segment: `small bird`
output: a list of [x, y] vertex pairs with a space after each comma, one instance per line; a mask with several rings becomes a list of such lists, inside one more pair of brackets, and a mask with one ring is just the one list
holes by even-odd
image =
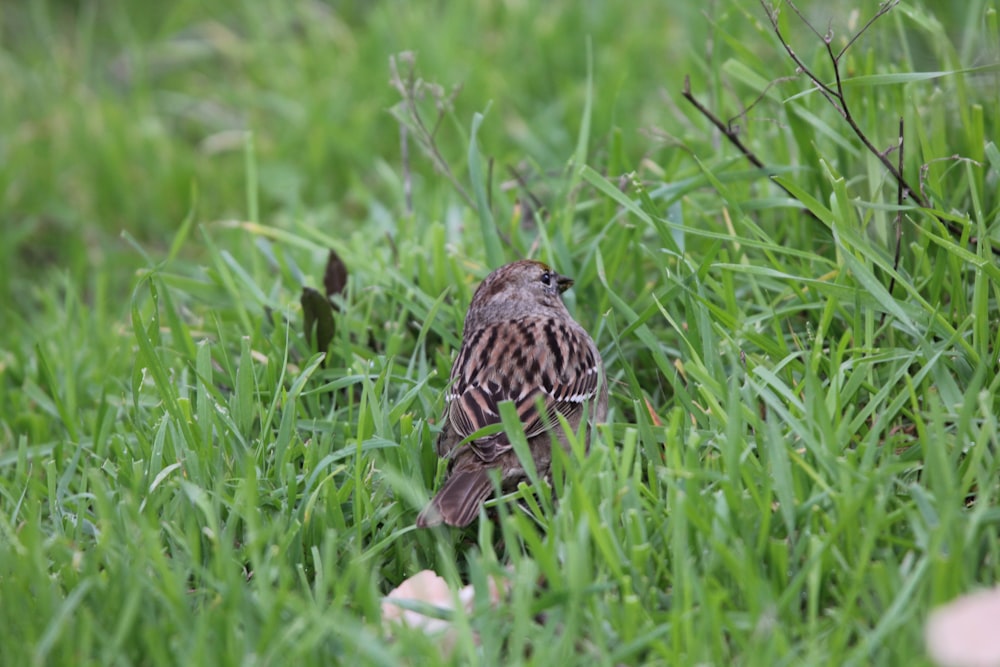
[[463, 443], [464, 439], [488, 425], [500, 423], [499, 403], [508, 400], [515, 404], [538, 474], [546, 477], [550, 471], [553, 439], [568, 450], [569, 443], [557, 416], [563, 415], [575, 433], [586, 411], [588, 416], [587, 441], [592, 425], [607, 418], [608, 395], [602, 359], [593, 339], [570, 315], [560, 296], [574, 284], [572, 279], [559, 275], [543, 262], [522, 260], [495, 269], [477, 288], [466, 316], [462, 344], [451, 373], [442, 428], [435, 447], [438, 455], [449, 459], [448, 475], [442, 487], [416, 520], [417, 527], [445, 524], [460, 527], [471, 524], [494, 489], [488, 471], [499, 470], [501, 488], [507, 492], [528, 478], [504, 431]]

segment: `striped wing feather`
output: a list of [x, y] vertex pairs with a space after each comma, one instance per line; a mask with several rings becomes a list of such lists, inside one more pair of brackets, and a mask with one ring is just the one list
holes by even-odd
[[[599, 378], [597, 353], [585, 332], [577, 324], [551, 319], [523, 319], [498, 323], [473, 333], [463, 346], [452, 370], [452, 387], [447, 397], [448, 405], [447, 418], [458, 442], [486, 426], [500, 422], [499, 403], [505, 400], [513, 401], [527, 437], [531, 439], [558, 423], [557, 415], [561, 414], [571, 422], [583, 410], [583, 404], [597, 396]], [[489, 465], [512, 447], [504, 432], [469, 442], [479, 459]]]

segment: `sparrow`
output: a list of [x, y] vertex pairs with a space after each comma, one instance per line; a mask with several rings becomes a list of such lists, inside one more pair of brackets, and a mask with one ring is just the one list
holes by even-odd
[[462, 343], [452, 369], [436, 452], [448, 460], [448, 472], [443, 485], [416, 520], [417, 528], [443, 524], [459, 527], [470, 525], [494, 490], [489, 473], [499, 471], [501, 491], [509, 492], [528, 477], [504, 431], [465, 442], [469, 435], [501, 421], [499, 403], [512, 400], [526, 436], [536, 470], [542, 476], [549, 476], [554, 442], [568, 450], [570, 444], [557, 415], [563, 416], [575, 434], [587, 415], [587, 445], [593, 425], [607, 417], [608, 397], [602, 358], [591, 336], [573, 319], [560, 296], [573, 285], [573, 279], [560, 275], [540, 261], [522, 260], [495, 269], [476, 289], [465, 319]]

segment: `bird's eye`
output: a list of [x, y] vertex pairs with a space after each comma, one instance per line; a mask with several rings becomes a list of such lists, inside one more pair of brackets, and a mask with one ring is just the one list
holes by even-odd
[[546, 285], [550, 285], [551, 283], [552, 276], [549, 271], [545, 271], [541, 276], [541, 282]]

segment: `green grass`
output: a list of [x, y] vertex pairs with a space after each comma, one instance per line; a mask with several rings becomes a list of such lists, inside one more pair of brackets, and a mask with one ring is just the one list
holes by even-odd
[[[898, 5], [851, 48], [842, 65], [854, 114], [876, 147], [895, 145], [900, 115], [906, 123], [905, 173], [930, 199], [933, 211], [904, 205], [900, 263], [893, 265], [897, 186], [826, 101], [794, 74], [759, 5], [724, 0], [709, 5], [646, 3], [390, 3], [174, 2], [155, 7], [48, 0], [0, 9], [0, 171], [5, 217], [0, 233], [0, 662], [5, 665], [328, 664], [619, 664], [812, 665], [925, 664], [921, 628], [932, 606], [1000, 579], [1000, 372], [1000, 269], [985, 239], [1000, 245], [1000, 56], [996, 2], [914, 2]], [[500, 502], [500, 521], [461, 531], [413, 529], [413, 520], [444, 471], [431, 450], [446, 381], [472, 289], [495, 264], [531, 254], [576, 279], [568, 305], [599, 343], [611, 380], [611, 415], [587, 458], [558, 454], [557, 505], [526, 492], [534, 517]], [[480, 591], [474, 614], [457, 614], [458, 644], [449, 659], [420, 631], [382, 629], [381, 597], [424, 567]], [[400, 94], [389, 85], [389, 56], [414, 51], [417, 78], [460, 92], [436, 131], [435, 144], [458, 186], [434, 167], [410, 132], [408, 164], [400, 156]], [[320, 288], [329, 249], [343, 257], [349, 276], [325, 360], [304, 338], [302, 287]], [[726, 121], [763, 96], [739, 123], [743, 138], [795, 198], [748, 164], [679, 94], [686, 73], [697, 98]], [[802, 2], [804, 12], [839, 45], [876, 9]], [[822, 44], [785, 8], [780, 23], [804, 62], [832, 81]], [[486, 578], [497, 573], [509, 580], [510, 597], [496, 608], [487, 604]], [[434, 123], [433, 88], [416, 105]]]

